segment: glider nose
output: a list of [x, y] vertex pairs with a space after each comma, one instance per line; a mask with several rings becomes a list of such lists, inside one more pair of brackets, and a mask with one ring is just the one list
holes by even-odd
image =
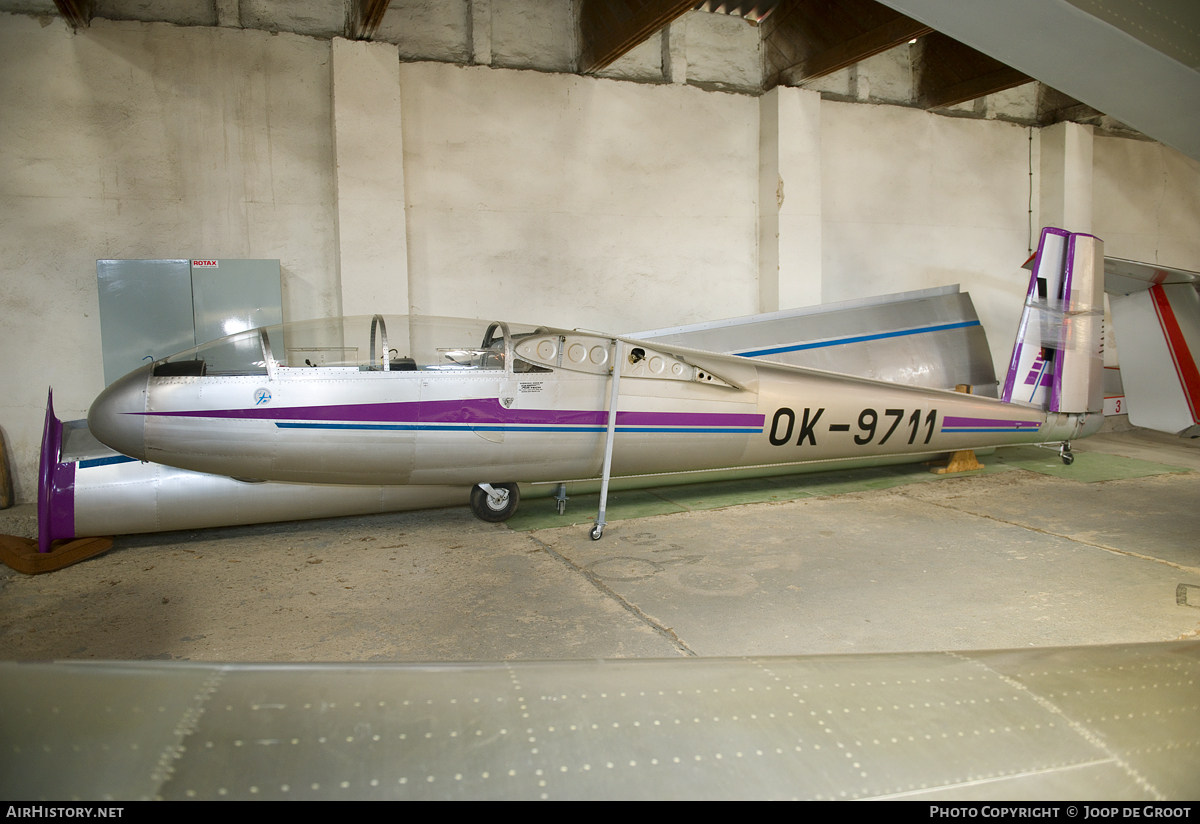
[[106, 388], [91, 405], [87, 418], [89, 430], [101, 442], [120, 453], [145, 461], [145, 436], [144, 432], [148, 382], [153, 366], [147, 365], [119, 379]]

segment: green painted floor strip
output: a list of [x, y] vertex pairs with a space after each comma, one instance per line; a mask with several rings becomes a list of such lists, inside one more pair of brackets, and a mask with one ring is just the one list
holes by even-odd
[[1096, 452], [1075, 451], [1075, 462], [1070, 466], [1064, 465], [1056, 451], [1032, 446], [1006, 447], [997, 451], [997, 459], [1011, 466], [1037, 472], [1054, 477], [1088, 483], [1145, 477], [1162, 474], [1190, 472], [1187, 468], [1165, 465], [1136, 459]]
[[[979, 457], [984, 469], [950, 475], [936, 475], [924, 463], [696, 484], [610, 492], [606, 518], [607, 522], [685, 511], [699, 511], [753, 503], [767, 503], [891, 488], [914, 483], [936, 482], [966, 476], [1023, 469], [1059, 478], [1089, 483], [1191, 471], [1187, 469], [1096, 452], [1075, 452], [1075, 462], [1065, 467], [1056, 450], [1027, 446], [997, 448], [994, 454]], [[595, 522], [599, 501], [598, 493], [571, 495], [565, 515], [558, 515], [554, 498], [525, 499], [507, 525], [518, 532]]]
[[[514, 531], [529, 531], [546, 528], [594, 523], [599, 504], [599, 493], [570, 495], [565, 515], [557, 515], [556, 500], [552, 497], [521, 500], [517, 513], [505, 523]], [[608, 497], [608, 510], [605, 517], [608, 522], [686, 511], [685, 507], [656, 494], [657, 490], [613, 490]]]

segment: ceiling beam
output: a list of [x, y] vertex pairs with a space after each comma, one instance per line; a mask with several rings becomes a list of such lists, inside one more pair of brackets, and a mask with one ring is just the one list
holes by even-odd
[[579, 71], [593, 72], [606, 67], [695, 6], [698, 0], [583, 0], [580, 15], [580, 34], [581, 52]]
[[931, 32], [931, 28], [872, 0], [785, 0], [763, 23], [766, 89], [785, 82], [794, 84], [826, 75]]
[[1031, 82], [1031, 77], [942, 33], [936, 32], [922, 39], [917, 65], [919, 105], [927, 109], [941, 108], [951, 106]]
[[348, 11], [349, 17], [347, 28], [348, 38], [358, 40], [371, 40], [377, 32], [390, 3], [390, 0], [353, 0]]
[[[1195, 27], [1186, 26], [1196, 3], [1121, 3], [1119, 8], [1134, 12], [1123, 29], [1106, 14], [1103, 19], [1083, 9], [1084, 3], [1055, 0], [883, 0], [888, 5], [994, 57], [1145, 134], [1200, 161], [1200, 71], [1138, 39], [1160, 29], [1152, 20], [1167, 14], [1160, 24], [1177, 33], [1182, 46], [1195, 39]], [[1092, 4], [1087, 9], [1114, 8], [1119, 4]]]
[[74, 29], [90, 27], [90, 21], [95, 13], [95, 0], [53, 0], [59, 12]]

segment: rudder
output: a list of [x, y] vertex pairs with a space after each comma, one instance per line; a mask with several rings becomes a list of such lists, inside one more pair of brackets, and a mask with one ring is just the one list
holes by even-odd
[[1104, 268], [1103, 241], [1091, 235], [1045, 227], [1033, 263], [1029, 287], [1001, 398], [1006, 402], [1027, 403], [1049, 411], [1073, 414], [1098, 413], [1103, 411], [1103, 300]]

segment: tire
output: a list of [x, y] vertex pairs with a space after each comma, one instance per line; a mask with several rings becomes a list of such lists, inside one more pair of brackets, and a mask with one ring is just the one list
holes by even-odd
[[497, 508], [490, 499], [488, 493], [477, 485], [472, 487], [470, 495], [470, 504], [473, 514], [483, 521], [495, 523], [506, 521], [516, 512], [519, 502], [520, 494], [517, 484], [491, 484], [494, 490], [508, 493], [501, 506]]

